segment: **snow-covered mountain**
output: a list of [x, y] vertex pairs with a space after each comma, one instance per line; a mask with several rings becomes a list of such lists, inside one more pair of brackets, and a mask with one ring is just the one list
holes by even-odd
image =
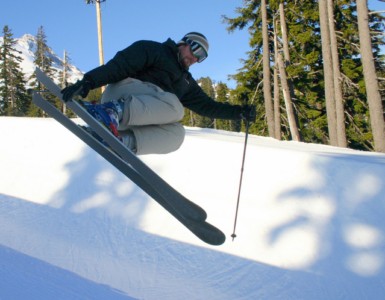
[[[26, 75], [28, 79], [35, 69], [34, 60], [34, 53], [36, 50], [37, 45], [36, 41], [36, 37], [30, 34], [26, 34], [19, 38], [14, 38], [17, 42], [15, 46], [16, 50], [21, 52], [22, 61], [21, 66], [22, 70]], [[56, 73], [56, 74], [63, 69], [63, 59], [51, 49], [50, 50], [49, 54], [53, 62], [52, 66]], [[78, 79], [81, 79], [83, 76], [83, 72], [73, 65], [69, 64], [68, 79], [69, 82], [74, 82]], [[3, 37], [0, 37], [0, 46], [3, 42]]]
[[171, 154], [142, 156], [143, 160], [184, 195], [203, 207], [208, 212], [208, 221], [223, 230], [229, 239], [219, 247], [209, 246], [200, 241], [147, 195], [72, 134], [52, 119], [0, 117], [0, 299], [57, 299], [89, 299], [246, 300], [253, 299], [264, 300], [385, 299], [385, 155], [319, 145], [282, 141], [250, 135], [247, 149], [239, 214], [235, 241], [231, 240], [245, 134], [186, 127], [186, 140], [179, 150]]

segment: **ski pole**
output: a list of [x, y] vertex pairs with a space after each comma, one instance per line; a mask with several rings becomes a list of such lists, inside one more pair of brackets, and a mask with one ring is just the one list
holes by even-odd
[[245, 160], [246, 152], [248, 138], [249, 126], [249, 122], [248, 120], [244, 120], [246, 121], [246, 130], [243, 154], [242, 160], [241, 171], [239, 186], [237, 201], [235, 217], [234, 222], [233, 232], [231, 236], [233, 241], [237, 235], [235, 234], [237, 222], [239, 206], [240, 202], [240, 197], [242, 184], [243, 178], [243, 173]]

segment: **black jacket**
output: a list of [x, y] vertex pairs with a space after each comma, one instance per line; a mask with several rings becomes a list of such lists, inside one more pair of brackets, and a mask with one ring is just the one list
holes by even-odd
[[237, 120], [241, 118], [241, 106], [221, 103], [215, 101], [204, 92], [193, 78], [190, 73], [181, 66], [178, 59], [178, 48], [175, 42], [170, 39], [163, 43], [151, 41], [139, 41], [134, 43], [125, 49], [119, 52], [109, 61], [105, 64], [90, 71], [85, 74], [85, 79], [91, 82], [94, 88], [120, 81], [128, 77], [134, 78], [157, 85], [165, 91], [175, 94], [184, 106], [201, 115], [213, 118]]

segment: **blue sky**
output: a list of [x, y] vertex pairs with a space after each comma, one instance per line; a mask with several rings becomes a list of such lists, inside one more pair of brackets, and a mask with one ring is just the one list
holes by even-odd
[[[222, 14], [231, 17], [236, 17], [236, 8], [242, 6], [243, 0], [197, 0], [193, 1], [173, 0], [107, 0], [101, 4], [102, 12], [104, 52], [105, 62], [113, 57], [116, 52], [126, 47], [136, 40], [145, 39], [163, 42], [169, 37], [177, 41], [186, 33], [192, 31], [198, 31], [206, 35], [210, 43], [209, 57], [203, 63], [192, 66], [190, 70], [195, 78], [208, 76], [215, 80], [227, 83], [231, 86], [235, 83], [227, 82], [228, 74], [235, 74], [241, 66], [240, 60], [246, 58], [246, 53], [249, 49], [247, 30], [239, 31], [229, 34], [226, 29], [226, 24], [222, 24]], [[97, 42], [96, 12], [95, 5], [87, 5], [84, 0], [77, 0], [55, 1], [50, 0], [28, 1], [12, 1], [0, 0], [0, 21], [1, 31], [5, 24], [9, 26], [16, 39], [27, 33], [36, 35], [39, 26], [43, 26], [46, 34], [48, 44], [57, 54], [61, 55], [65, 49], [68, 53], [73, 63], [83, 71], [88, 71], [99, 65]], [[376, 0], [370, 0], [369, 7], [373, 9], [385, 10], [385, 4]]]
[[[227, 1], [219, 0], [197, 0], [193, 1], [173, 0], [160, 1], [156, 0], [108, 0], [101, 3], [102, 13], [104, 56], [106, 61], [113, 57], [116, 52], [126, 47], [136, 40], [147, 39], [163, 42], [169, 37], [177, 41], [186, 33], [192, 31], [197, 31], [206, 35], [210, 43], [209, 57], [202, 63], [193, 65], [190, 70], [194, 77], [210, 76], [214, 80], [228, 83], [227, 78], [229, 74], [233, 74], [241, 67], [240, 58], [246, 58], [246, 53], [249, 49], [247, 31], [239, 31], [229, 34], [226, 29], [226, 24], [222, 23], [222, 15], [235, 17], [235, 8], [242, 5], [242, 0]], [[62, 1], [40, 0], [38, 1], [7, 1], [0, 11], [0, 25], [2, 30], [4, 26], [8, 24], [16, 39], [26, 33], [36, 35], [39, 26], [43, 26], [46, 34], [48, 44], [57, 54], [62, 55], [65, 48], [74, 64], [83, 71], [88, 71], [99, 65], [97, 37], [96, 12], [95, 4], [87, 5], [84, 0], [70, 0]]]

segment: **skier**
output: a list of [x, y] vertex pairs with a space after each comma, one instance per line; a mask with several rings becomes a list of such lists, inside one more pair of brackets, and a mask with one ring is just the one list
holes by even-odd
[[98, 67], [86, 73], [82, 79], [62, 90], [64, 100], [69, 101], [76, 96], [86, 97], [91, 89], [107, 85], [101, 100], [101, 104], [89, 104], [84, 103], [87, 110], [122, 140], [125, 145], [138, 155], [147, 154], [163, 154], [177, 150], [182, 144], [185, 134], [184, 128], [179, 122], [184, 116], [184, 106], [203, 116], [222, 119], [255, 121], [256, 113], [254, 106], [244, 105], [232, 105], [216, 102], [203, 91], [188, 70], [190, 66], [207, 58], [209, 45], [205, 36], [197, 32], [189, 32], [177, 43], [170, 38], [163, 43], [142, 40], [134, 43], [125, 49], [116, 53], [114, 57], [104, 65]]

